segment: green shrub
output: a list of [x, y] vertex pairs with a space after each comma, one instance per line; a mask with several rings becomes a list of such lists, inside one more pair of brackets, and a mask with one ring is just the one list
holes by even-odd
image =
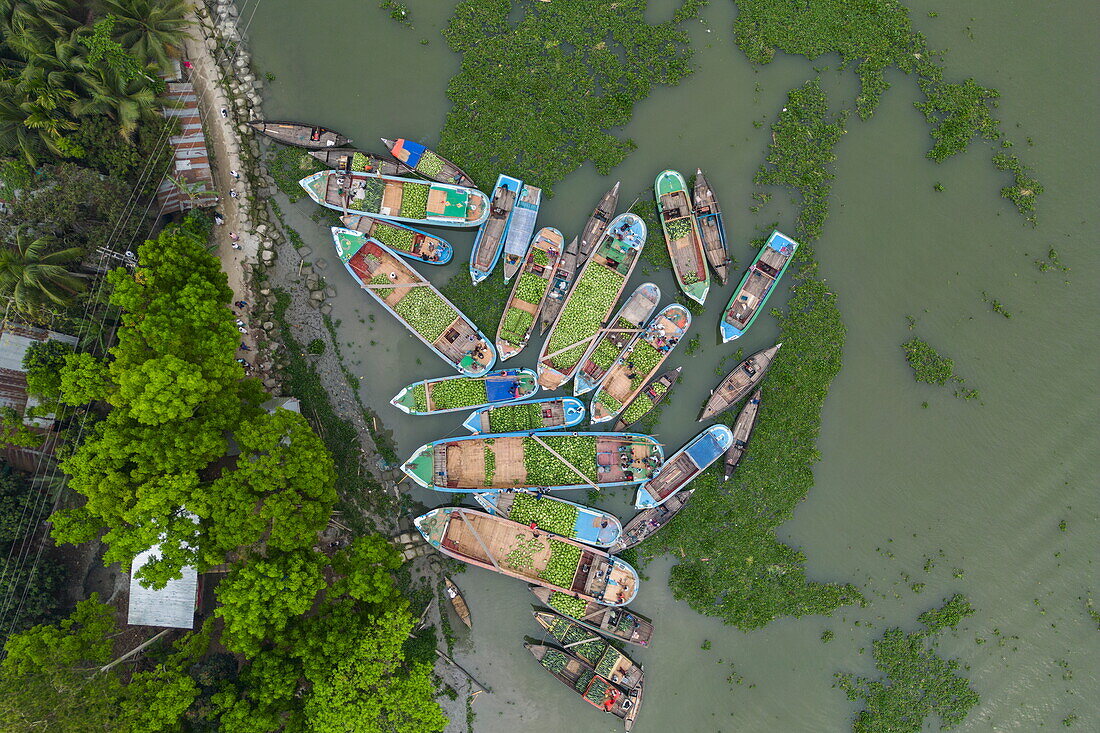
[[308, 354], [319, 355], [324, 353], [326, 345], [323, 339], [319, 338], [315, 338], [309, 342], [307, 349]]

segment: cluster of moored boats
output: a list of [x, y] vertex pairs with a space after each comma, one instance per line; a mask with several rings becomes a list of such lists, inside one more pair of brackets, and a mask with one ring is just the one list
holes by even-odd
[[[693, 493], [690, 482], [721, 458], [728, 480], [746, 448], [761, 403], [761, 383], [780, 347], [779, 343], [745, 358], [712, 391], [698, 420], [709, 420], [742, 404], [733, 425], [711, 424], [668, 458], [655, 438], [628, 430], [667, 399], [683, 367], [662, 368], [692, 323], [690, 311], [676, 302], [660, 308], [661, 291], [654, 283], [642, 283], [618, 305], [647, 238], [646, 222], [631, 212], [616, 215], [620, 184], [603, 195], [580, 234], [568, 243], [555, 227], [535, 228], [542, 191], [516, 178], [500, 174], [490, 196], [476, 189], [471, 178], [453, 163], [413, 141], [383, 139], [389, 157], [348, 148], [349, 139], [324, 128], [293, 123], [256, 122], [252, 127], [282, 142], [307, 148], [329, 168], [302, 179], [301, 185], [315, 202], [341, 212], [344, 226], [332, 228], [337, 254], [359, 285], [459, 374], [418, 381], [400, 390], [390, 403], [409, 415], [469, 412], [462, 425], [472, 434], [441, 439], [417, 448], [401, 468], [415, 483], [435, 491], [470, 493], [481, 509], [445, 505], [416, 518], [415, 525], [431, 545], [450, 557], [527, 582], [545, 608], [534, 612], [536, 620], [556, 643], [526, 645], [542, 665], [589, 703], [623, 719], [629, 731], [641, 704], [644, 673], [614, 642], [648, 646], [654, 632], [653, 622], [629, 608], [641, 583], [637, 571], [617, 555], [658, 532], [685, 506]], [[731, 264], [720, 206], [701, 169], [690, 188], [681, 173], [666, 169], [654, 180], [655, 201], [677, 285], [688, 298], [704, 304], [713, 275], [724, 285]], [[444, 264], [453, 258], [453, 245], [412, 226], [478, 227], [468, 266], [474, 286], [488, 278], [502, 259], [505, 281], [515, 280], [493, 341], [409, 263]], [[721, 315], [719, 329], [723, 342], [738, 338], [753, 324], [797, 250], [796, 242], [776, 230], [766, 241]], [[624, 524], [611, 513], [558, 498], [557, 491], [632, 486], [638, 513]], [[536, 368], [492, 369], [526, 348], [537, 326], [544, 338]], [[470, 624], [470, 609], [449, 578], [448, 594], [463, 621]], [[578, 432], [586, 417], [592, 425], [614, 422], [612, 432]], [[539, 396], [573, 381], [573, 396]], [[577, 398], [591, 393], [588, 407]]]

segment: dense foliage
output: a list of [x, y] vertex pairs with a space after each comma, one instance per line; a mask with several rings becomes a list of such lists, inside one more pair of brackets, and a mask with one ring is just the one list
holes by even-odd
[[914, 337], [902, 345], [907, 360], [914, 373], [915, 381], [943, 385], [953, 376], [954, 362], [950, 358], [942, 356], [926, 342], [918, 338]]
[[60, 374], [68, 356], [73, 353], [73, 347], [65, 342], [52, 339], [44, 342], [35, 342], [30, 345], [24, 355], [22, 366], [25, 373], [28, 393], [52, 400], [60, 397], [61, 378]]

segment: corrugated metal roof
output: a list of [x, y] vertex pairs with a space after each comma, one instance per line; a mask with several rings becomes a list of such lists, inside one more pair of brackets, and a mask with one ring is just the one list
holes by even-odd
[[194, 628], [194, 619], [198, 585], [197, 572], [192, 566], [183, 568], [181, 578], [169, 581], [163, 589], [151, 589], [143, 587], [135, 577], [136, 572], [152, 559], [159, 556], [159, 545], [136, 556], [132, 565], [131, 574], [128, 613], [128, 625], [138, 625], [190, 629]]

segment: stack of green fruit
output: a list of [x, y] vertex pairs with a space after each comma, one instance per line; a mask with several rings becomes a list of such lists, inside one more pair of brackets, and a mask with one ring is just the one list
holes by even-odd
[[572, 652], [585, 661], [594, 666], [598, 663], [610, 645], [595, 633], [577, 624], [556, 616], [551, 622], [547, 630], [558, 642], [569, 647]]
[[632, 389], [636, 388], [650, 377], [653, 372], [660, 364], [667, 354], [660, 351], [645, 340], [638, 340], [628, 358], [632, 361], [634, 371], [637, 376], [631, 381]]
[[490, 446], [484, 446], [485, 477], [484, 482], [486, 486], [492, 486], [493, 480], [495, 473], [495, 454], [494, 449]]
[[574, 348], [568, 349], [570, 345], [575, 344], [597, 332], [613, 307], [623, 284], [623, 276], [601, 265], [590, 264], [585, 269], [572, 292], [547, 343], [546, 353], [561, 352], [551, 360], [555, 368], [561, 371], [570, 371], [585, 353], [588, 341]]
[[548, 253], [542, 249], [533, 249], [533, 262], [538, 265], [545, 267], [549, 265], [550, 261]]
[[411, 252], [415, 241], [415, 235], [411, 230], [377, 221], [372, 231], [372, 236], [390, 248], [404, 252]]
[[352, 160], [352, 170], [360, 172], [366, 171], [368, 163], [368, 159], [362, 152], [354, 152]]
[[594, 672], [588, 669], [583, 669], [578, 678], [574, 684], [575, 689], [580, 693], [584, 693], [594, 676]]
[[691, 231], [691, 225], [687, 217], [665, 222], [666, 230], [670, 239], [673, 241], [688, 237]]
[[654, 405], [653, 401], [644, 393], [640, 393], [621, 414], [620, 418], [628, 427], [636, 422], [652, 409]]
[[[567, 466], [534, 439], [524, 437], [524, 456], [527, 484], [533, 486], [569, 486], [584, 483], [578, 473]], [[590, 480], [596, 481], [596, 436], [588, 435], [576, 436], [543, 436], [539, 438]]]
[[598, 662], [594, 665], [598, 674], [604, 677], [610, 677], [621, 657], [622, 656], [619, 651], [608, 644], [606, 649], [600, 657]]
[[612, 689], [610, 684], [603, 679], [597, 678], [592, 681], [591, 685], [584, 694], [585, 699], [598, 706], [602, 706], [607, 698], [609, 690]]
[[408, 293], [393, 307], [413, 328], [429, 342], [435, 342], [458, 317], [458, 313], [432, 289], [428, 287], [411, 287], [403, 289]]
[[425, 219], [430, 187], [426, 184], [416, 183], [407, 181], [403, 183], [400, 213], [402, 217], [413, 219]]
[[539, 539], [521, 534], [516, 534], [516, 542], [505, 557], [505, 563], [515, 570], [522, 571], [531, 569], [533, 565], [533, 557], [547, 548]]
[[431, 385], [431, 399], [435, 410], [440, 410], [477, 407], [487, 404], [488, 401], [485, 378], [459, 377], [442, 380]]
[[553, 592], [550, 597], [548, 602], [550, 607], [567, 616], [580, 619], [585, 613], [587, 606], [587, 602], [582, 599], [573, 597], [565, 593], [559, 592]]
[[622, 349], [611, 341], [606, 333], [599, 341], [589, 358], [599, 369], [606, 373], [614, 364], [622, 352]]
[[516, 298], [525, 302], [536, 305], [540, 302], [550, 283], [543, 278], [528, 272], [524, 272], [520, 276], [516, 289]]
[[418, 172], [430, 178], [434, 178], [440, 175], [443, 170], [443, 162], [433, 151], [425, 150], [415, 168]]
[[414, 386], [410, 391], [413, 401], [414, 406], [413, 408], [415, 412], [427, 412], [428, 407], [426, 386], [422, 383]]
[[579, 511], [576, 506], [551, 497], [538, 497], [525, 492], [519, 492], [514, 497], [510, 517], [513, 521], [528, 525], [533, 521], [540, 528], [553, 533], [565, 536], [573, 536]]
[[385, 185], [381, 180], [373, 178], [369, 178], [362, 181], [363, 185], [362, 190], [364, 196], [353, 200], [353, 208], [368, 213], [378, 213], [380, 210], [384, 192]]
[[516, 346], [520, 345], [528, 334], [534, 322], [532, 314], [519, 308], [512, 307], [507, 310], [502, 319], [500, 332], [501, 339]]
[[542, 412], [540, 403], [505, 405], [489, 409], [488, 415], [490, 432], [501, 433], [524, 431], [535, 429], [542, 427]]
[[596, 401], [614, 415], [622, 408], [622, 404], [613, 396], [603, 389], [601, 389], [596, 397]]
[[[374, 285], [385, 285], [391, 282], [390, 278], [385, 273], [379, 272], [370, 279], [369, 284]], [[380, 298], [384, 300], [390, 296], [394, 289], [392, 288], [375, 288], [370, 291]]]
[[551, 585], [567, 588], [571, 587], [581, 556], [581, 551], [579, 547], [551, 538], [550, 545], [551, 555], [543, 571], [538, 576]]
[[554, 649], [548, 649], [541, 661], [542, 665], [552, 672], [559, 673], [567, 666], [569, 659], [561, 651]]

